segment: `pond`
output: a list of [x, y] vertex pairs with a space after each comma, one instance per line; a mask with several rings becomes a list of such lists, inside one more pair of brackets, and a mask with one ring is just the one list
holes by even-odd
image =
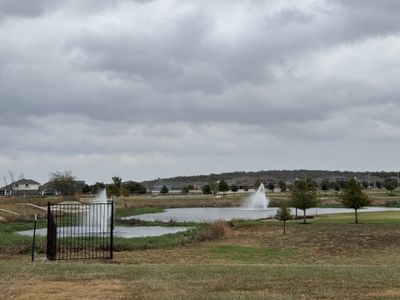
[[[185, 231], [189, 229], [188, 227], [177, 227], [155, 226], [130, 226], [132, 227], [124, 226], [114, 226], [114, 237], [127, 238], [152, 237], [181, 232]], [[59, 236], [84, 236], [84, 234], [79, 234], [80, 231], [78, 227], [60, 227], [56, 229]], [[44, 237], [47, 235], [47, 228], [36, 229], [36, 235]], [[22, 231], [16, 232], [16, 234], [26, 236], [33, 236], [33, 230]], [[97, 235], [101, 236], [101, 232]], [[94, 232], [91, 232], [92, 237]]]
[[[249, 209], [241, 207], [218, 208], [212, 207], [198, 207], [196, 208], [178, 208], [166, 209], [165, 212], [138, 215], [121, 218], [126, 220], [135, 219], [139, 219], [143, 221], [158, 221], [167, 222], [171, 220], [179, 222], [208, 222], [218, 220], [224, 220], [228, 221], [234, 219], [241, 219], [254, 220], [274, 217], [278, 208], [256, 209]], [[306, 211], [308, 216], [344, 213], [354, 213], [354, 209], [340, 208], [311, 208]], [[368, 207], [359, 210], [359, 212], [368, 212], [391, 211], [400, 211], [400, 208], [380, 207]], [[298, 214], [302, 215], [303, 211], [298, 210]], [[294, 209], [292, 208], [292, 212], [294, 215]]]

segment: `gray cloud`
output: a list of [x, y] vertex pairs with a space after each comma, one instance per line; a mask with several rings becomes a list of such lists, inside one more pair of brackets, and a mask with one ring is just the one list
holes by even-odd
[[[0, 1], [0, 39], [5, 42], [0, 49], [0, 134], [9, 138], [0, 145], [0, 173], [10, 169], [43, 180], [49, 172], [59, 169], [71, 169], [88, 181], [105, 180], [116, 173], [134, 179], [181, 174], [192, 174], [244, 169], [294, 168], [391, 169], [400, 134], [398, 91], [399, 81], [400, 22], [397, 17], [400, 7], [397, 1], [378, 2], [305, 0], [297, 1], [217, 1], [68, 1], [32, 1], [23, 5], [17, 1]], [[369, 161], [377, 153], [384, 157], [378, 161]]]

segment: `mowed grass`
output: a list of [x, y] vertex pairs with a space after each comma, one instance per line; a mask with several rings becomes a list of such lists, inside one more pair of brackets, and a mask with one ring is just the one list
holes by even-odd
[[13, 299], [164, 299], [369, 299], [400, 299], [400, 259], [398, 252], [400, 241], [400, 212], [380, 212], [376, 213], [364, 213], [360, 215], [361, 224], [353, 224], [353, 214], [325, 216], [310, 221], [311, 224], [304, 225], [297, 221], [288, 221], [287, 234], [283, 235], [281, 223], [273, 220], [265, 221], [234, 221], [230, 232], [222, 238], [199, 243], [131, 251], [116, 252], [113, 262], [90, 261], [72, 262], [46, 262], [42, 258], [31, 264], [28, 255], [0, 255], [0, 298]]
[[[378, 212], [358, 213], [358, 218], [360, 223], [364, 224], [400, 224], [400, 212], [394, 211], [388, 211], [386, 212]], [[355, 219], [354, 214], [347, 213], [345, 214], [340, 214], [320, 216], [313, 221], [313, 223], [320, 224], [347, 224], [354, 223]]]
[[2, 297], [15, 296], [15, 299], [122, 299], [341, 299], [396, 299], [400, 294], [398, 283], [400, 279], [400, 270], [398, 266], [337, 266], [327, 265], [323, 266], [301, 265], [249, 265], [167, 264], [161, 265], [157, 264], [123, 265], [118, 264], [52, 263], [43, 262], [34, 264], [13, 260], [8, 262], [6, 268], [0, 268]]

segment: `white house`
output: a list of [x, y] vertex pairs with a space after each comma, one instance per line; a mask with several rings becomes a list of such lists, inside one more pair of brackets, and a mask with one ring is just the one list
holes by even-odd
[[19, 196], [24, 195], [38, 195], [39, 191], [40, 183], [30, 179], [21, 179], [9, 185], [0, 188], [0, 195], [14, 195]]

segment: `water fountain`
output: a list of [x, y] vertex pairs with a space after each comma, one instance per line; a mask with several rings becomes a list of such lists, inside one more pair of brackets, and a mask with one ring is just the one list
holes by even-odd
[[264, 210], [267, 209], [269, 203], [269, 199], [266, 197], [265, 192], [265, 187], [263, 183], [262, 182], [256, 192], [252, 195], [243, 203], [242, 207], [250, 209], [260, 209]]
[[100, 233], [104, 233], [108, 231], [111, 215], [111, 206], [105, 204], [109, 202], [105, 188], [98, 193], [95, 199], [90, 201], [90, 203], [95, 205], [90, 205], [86, 211], [84, 222], [85, 226], [89, 227], [93, 232]]

